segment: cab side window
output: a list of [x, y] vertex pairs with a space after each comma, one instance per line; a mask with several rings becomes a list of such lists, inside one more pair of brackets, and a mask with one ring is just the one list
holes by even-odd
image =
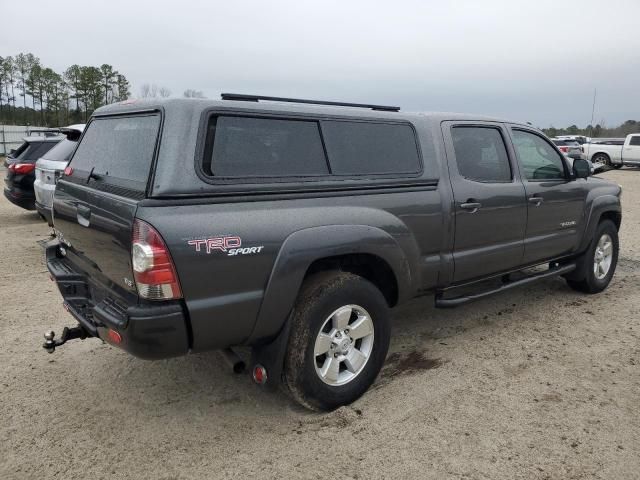
[[452, 128], [451, 132], [458, 171], [461, 176], [469, 180], [488, 183], [497, 182], [511, 182], [512, 174], [506, 149], [501, 133], [497, 128], [485, 127], [458, 126]]
[[513, 143], [522, 166], [527, 180], [550, 180], [565, 179], [565, 167], [562, 158], [554, 148], [541, 137], [532, 133], [520, 130], [513, 130]]
[[629, 145], [634, 146], [640, 146], [640, 136], [633, 136], [635, 137], [631, 137], [629, 144]]

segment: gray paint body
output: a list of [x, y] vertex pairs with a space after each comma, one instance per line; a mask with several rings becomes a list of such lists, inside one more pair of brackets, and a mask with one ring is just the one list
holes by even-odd
[[[528, 126], [494, 119], [458, 114], [411, 114], [354, 109], [204, 100], [174, 100], [165, 102], [107, 106], [95, 112], [94, 116], [124, 114], [154, 110], [163, 112], [163, 127], [145, 200], [134, 201], [62, 180], [58, 183], [54, 205], [55, 226], [73, 246], [69, 257], [99, 281], [113, 295], [126, 304], [143, 303], [124, 279], [131, 277], [130, 242], [131, 223], [135, 216], [153, 225], [166, 241], [176, 267], [184, 298], [185, 321], [190, 332], [189, 350], [201, 351], [241, 344], [260, 345], [278, 334], [287, 318], [309, 266], [316, 260], [351, 254], [370, 254], [384, 261], [394, 276], [399, 302], [433, 291], [551, 260], [576, 256], [585, 249], [599, 220], [606, 211], [620, 215], [620, 187], [597, 177], [550, 182], [527, 182], [521, 175], [517, 157], [510, 139], [512, 127], [540, 133]], [[301, 179], [267, 182], [215, 182], [204, 178], [200, 171], [204, 120], [211, 112], [246, 113], [279, 117], [342, 118], [410, 123], [418, 135], [424, 168], [419, 176], [369, 179], [353, 178]], [[463, 179], [458, 175], [448, 127], [459, 124], [491, 125], [502, 131], [515, 177], [510, 184], [484, 184]], [[236, 235], [242, 239], [242, 247], [263, 247], [258, 253], [230, 256], [221, 251], [197, 252], [188, 240]], [[475, 199], [484, 205], [476, 214], [461, 210], [458, 204]], [[539, 208], [528, 201], [529, 195], [544, 195], [545, 201]], [[90, 210], [90, 227], [82, 226], [86, 209]], [[561, 227], [561, 222], [576, 222], [568, 227]]]

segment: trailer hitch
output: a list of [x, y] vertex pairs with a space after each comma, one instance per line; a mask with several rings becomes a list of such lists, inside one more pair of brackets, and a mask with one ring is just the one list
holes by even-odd
[[56, 348], [66, 343], [68, 340], [79, 339], [83, 340], [91, 336], [82, 326], [79, 325], [71, 328], [65, 327], [60, 338], [56, 340], [54, 331], [49, 331], [44, 334], [45, 341], [42, 347], [49, 353], [53, 353]]

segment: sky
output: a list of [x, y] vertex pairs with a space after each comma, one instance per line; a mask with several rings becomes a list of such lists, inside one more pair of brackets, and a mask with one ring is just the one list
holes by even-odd
[[0, 0], [3, 19], [25, 19], [1, 23], [0, 57], [30, 51], [59, 73], [72, 64], [92, 65], [111, 64], [131, 81], [133, 97], [139, 94], [141, 84], [152, 83], [169, 88], [176, 97], [187, 89], [201, 90], [210, 98], [218, 98], [221, 92], [228, 92], [397, 105], [408, 111], [449, 111], [475, 113], [531, 122], [538, 127], [585, 126], [591, 121], [594, 88], [597, 92], [594, 122], [614, 126], [628, 119], [640, 119], [640, 0], [579, 1], [515, 0], [421, 0], [349, 0], [295, 1], [267, 0], [201, 1], [85, 0], [29, 1], [27, 15], [23, 2]]

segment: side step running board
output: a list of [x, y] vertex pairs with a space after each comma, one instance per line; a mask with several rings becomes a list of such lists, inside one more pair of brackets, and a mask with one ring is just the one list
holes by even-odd
[[438, 308], [451, 308], [459, 306], [475, 300], [479, 299], [507, 290], [525, 285], [546, 278], [564, 274], [571, 272], [576, 268], [576, 264], [572, 263], [566, 265], [555, 267], [537, 274], [534, 274], [521, 279], [507, 282], [496, 288], [484, 291], [479, 293], [451, 298], [443, 298], [444, 292], [441, 291], [436, 294], [435, 305]]

